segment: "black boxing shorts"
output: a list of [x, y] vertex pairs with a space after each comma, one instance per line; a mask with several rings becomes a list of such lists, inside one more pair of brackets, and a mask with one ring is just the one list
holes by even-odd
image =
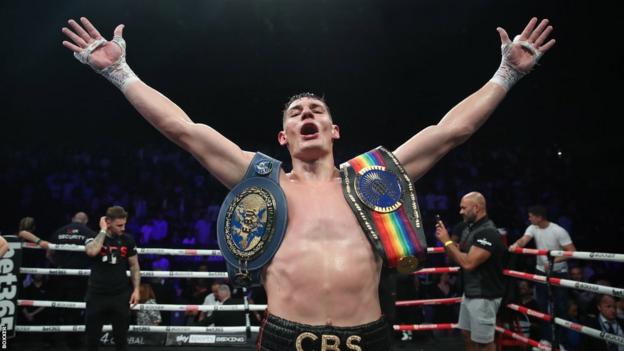
[[376, 321], [369, 323], [352, 327], [316, 326], [297, 323], [286, 320], [268, 313], [262, 324], [257, 342], [257, 351], [328, 351], [332, 350], [339, 351], [387, 351], [392, 350], [392, 334], [389, 326], [383, 317]]

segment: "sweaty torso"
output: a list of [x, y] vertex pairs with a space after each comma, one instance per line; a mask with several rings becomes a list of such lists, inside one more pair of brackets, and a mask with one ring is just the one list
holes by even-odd
[[299, 323], [317, 325], [352, 326], [366, 323], [379, 319], [381, 315], [378, 293], [378, 286], [382, 262], [373, 250], [349, 206], [343, 196], [339, 178], [326, 182], [303, 182], [290, 180], [286, 174], [282, 173], [280, 181], [288, 202], [288, 227], [280, 248], [267, 268], [264, 283], [268, 298], [268, 309], [271, 314]]

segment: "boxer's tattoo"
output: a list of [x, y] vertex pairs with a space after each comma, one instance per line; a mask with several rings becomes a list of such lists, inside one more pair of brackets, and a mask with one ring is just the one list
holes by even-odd
[[100, 231], [94, 239], [93, 241], [89, 242], [86, 246], [87, 249], [95, 250], [99, 251], [99, 250], [102, 246], [104, 241], [107, 234], [105, 231]]

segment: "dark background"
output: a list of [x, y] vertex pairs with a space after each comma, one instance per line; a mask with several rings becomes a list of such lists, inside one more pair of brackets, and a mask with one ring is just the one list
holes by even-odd
[[[614, 10], [597, 1], [298, 1], [18, 1], [0, 3], [0, 65], [1, 145], [0, 167], [28, 161], [6, 156], [24, 150], [87, 149], [104, 144], [120, 144], [130, 148], [151, 143], [174, 148], [136, 113], [115, 88], [88, 68], [78, 63], [60, 42], [65, 39], [61, 29], [69, 18], [88, 17], [108, 40], [116, 24], [126, 23], [124, 35], [128, 43], [128, 62], [140, 78], [172, 99], [196, 121], [209, 124], [246, 149], [255, 150], [261, 145], [273, 145], [281, 124], [281, 107], [290, 95], [308, 90], [325, 95], [343, 135], [337, 145], [338, 163], [346, 160], [339, 151], [343, 143], [360, 152], [381, 144], [393, 149], [427, 125], [435, 123], [456, 103], [479, 88], [492, 76], [500, 61], [498, 26], [504, 27], [512, 37], [521, 31], [531, 16], [551, 19], [557, 44], [543, 58], [538, 67], [517, 85], [493, 116], [464, 147], [477, 153], [495, 148], [520, 150], [529, 159], [533, 153], [552, 152], [554, 162], [567, 162], [569, 174], [564, 175], [575, 187], [569, 195], [591, 212], [579, 211], [584, 221], [595, 224], [595, 233], [611, 239], [602, 243], [613, 250], [613, 241], [623, 230], [618, 221], [622, 173], [622, 141], [617, 127], [621, 114], [622, 55], [620, 31], [621, 21]], [[6, 209], [0, 221], [0, 228], [9, 233], [25, 213], [10, 210], [15, 199], [8, 194], [0, 196]], [[276, 156], [286, 160], [287, 154], [283, 151]]]

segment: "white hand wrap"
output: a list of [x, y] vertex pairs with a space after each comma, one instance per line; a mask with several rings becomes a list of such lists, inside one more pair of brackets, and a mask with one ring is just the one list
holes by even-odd
[[491, 81], [500, 85], [507, 91], [509, 91], [513, 85], [530, 71], [522, 71], [513, 66], [513, 65], [509, 60], [510, 51], [513, 44], [518, 44], [530, 51], [533, 55], [534, 65], [538, 62], [542, 55], [542, 53], [535, 48], [530, 42], [520, 40], [519, 36], [516, 36], [512, 42], [501, 45], [502, 59], [500, 66], [490, 81]]
[[120, 36], [114, 36], [112, 41], [121, 48], [122, 53], [118, 60], [111, 65], [102, 69], [99, 69], [90, 62], [90, 54], [99, 47], [107, 43], [105, 39], [101, 38], [93, 42], [79, 53], [74, 53], [74, 55], [81, 63], [89, 65], [94, 70], [103, 76], [123, 92], [129, 84], [139, 79], [127, 64], [125, 59], [126, 55], [126, 41]]

